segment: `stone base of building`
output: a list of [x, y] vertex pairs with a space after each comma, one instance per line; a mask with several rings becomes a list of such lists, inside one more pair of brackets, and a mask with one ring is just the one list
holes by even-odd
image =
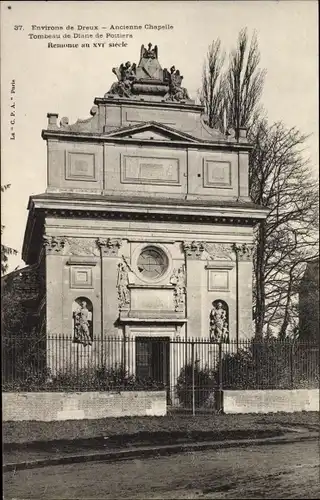
[[93, 392], [71, 393], [3, 393], [3, 403], [2, 405], [3, 421], [56, 421], [69, 420], [98, 419], [111, 417], [140, 416], [165, 416], [167, 412], [166, 391], [129, 391], [127, 392]]

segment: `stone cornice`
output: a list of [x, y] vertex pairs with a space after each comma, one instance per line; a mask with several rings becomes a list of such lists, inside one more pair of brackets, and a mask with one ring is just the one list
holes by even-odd
[[154, 313], [154, 316], [151, 315], [149, 311], [132, 311], [132, 315], [136, 316], [130, 316], [121, 312], [119, 318], [119, 322], [124, 323], [145, 323], [150, 324], [157, 323], [162, 324], [173, 323], [171, 324], [180, 323], [187, 323], [188, 319], [183, 316], [183, 313], [179, 313], [170, 311], [165, 311], [161, 312], [161, 318], [159, 312]]
[[263, 208], [247, 207], [239, 207], [213, 206], [180, 204], [178, 199], [174, 203], [158, 203], [153, 200], [141, 202], [135, 201], [132, 197], [129, 201], [119, 200], [111, 200], [101, 195], [93, 199], [84, 199], [79, 195], [78, 199], [67, 198], [66, 194], [49, 197], [44, 194], [30, 198], [28, 207], [29, 211], [27, 226], [24, 239], [22, 257], [27, 264], [32, 264], [38, 260], [38, 250], [33, 250], [36, 236], [36, 228], [40, 228], [38, 234], [43, 233], [43, 224], [45, 217], [62, 218], [66, 217], [84, 219], [132, 220], [141, 222], [146, 221], [174, 222], [183, 223], [196, 223], [252, 227], [265, 219], [269, 211]]
[[59, 199], [33, 198], [33, 211], [42, 210], [46, 216], [57, 216], [62, 217], [66, 216], [86, 218], [130, 218], [142, 220], [150, 220], [157, 219], [165, 221], [168, 220], [178, 220], [183, 221], [196, 220], [200, 222], [230, 224], [253, 225], [260, 221], [265, 219], [269, 211], [264, 209], [245, 207], [212, 206], [180, 205], [178, 198], [174, 205], [170, 204], [151, 202], [140, 202], [136, 201], [132, 198], [127, 201], [110, 201], [101, 197], [101, 199], [88, 200], [66, 199], [68, 198]]
[[191, 148], [215, 150], [215, 149], [240, 150], [246, 151], [251, 150], [253, 146], [247, 143], [231, 142], [233, 141], [223, 140], [201, 141], [196, 139], [195, 141], [181, 140], [177, 141], [168, 139], [168, 141], [152, 139], [147, 139], [109, 136], [103, 133], [99, 134], [96, 133], [68, 131], [56, 129], [51, 130], [42, 130], [42, 138], [46, 140], [51, 139], [60, 139], [73, 141], [79, 141], [102, 142], [108, 144], [122, 143], [131, 144], [138, 144], [142, 146], [157, 146], [164, 147], [169, 145], [173, 148]]
[[50, 217], [65, 217], [87, 219], [127, 220], [165, 222], [174, 222], [197, 223], [226, 225], [241, 226], [254, 226], [264, 219], [257, 217], [254, 218], [245, 214], [239, 217], [229, 216], [204, 215], [195, 213], [193, 214], [173, 213], [160, 214], [162, 213], [145, 213], [141, 211], [123, 212], [123, 214], [119, 208], [119, 211], [99, 211], [55, 209], [52, 208], [44, 210], [44, 215]]

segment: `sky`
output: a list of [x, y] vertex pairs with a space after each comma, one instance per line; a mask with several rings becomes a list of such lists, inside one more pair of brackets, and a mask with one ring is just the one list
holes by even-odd
[[[1, 184], [12, 184], [1, 198], [2, 223], [5, 228], [1, 242], [18, 250], [19, 254], [9, 259], [9, 271], [24, 264], [20, 258], [27, 216], [27, 207], [29, 196], [46, 192], [46, 143], [41, 137], [41, 131], [47, 127], [47, 112], [59, 112], [59, 119], [65, 116], [69, 117], [69, 123], [88, 117], [95, 97], [103, 97], [115, 79], [111, 69], [126, 61], [139, 62], [140, 46], [151, 42], [158, 47], [158, 57], [162, 67], [176, 66], [184, 77], [183, 83], [194, 100], [200, 85], [204, 59], [212, 40], [219, 38], [227, 52], [235, 45], [239, 31], [246, 26], [250, 35], [256, 30], [261, 56], [261, 67], [267, 70], [262, 102], [270, 123], [281, 120], [289, 127], [295, 126], [310, 136], [306, 144], [313, 171], [318, 172], [318, 6], [316, 0], [194, 1], [121, 2], [103, 1], [1, 2]], [[77, 33], [102, 33], [104, 38], [106, 33], [132, 33], [131, 39], [76, 39], [46, 40], [37, 38], [38, 34]], [[48, 41], [54, 43], [89, 43], [90, 47], [73, 49], [65, 48], [48, 48]], [[110, 30], [111, 25], [142, 25], [142, 30]], [[62, 26], [63, 30], [38, 30], [36, 26]], [[128, 47], [109, 47], [109, 42], [128, 42]], [[98, 26], [98, 30], [78, 30], [78, 26]], [[93, 43], [104, 41], [105, 46], [93, 47]], [[167, 29], [157, 30], [149, 26], [166, 26]], [[67, 25], [74, 26], [74, 30], [67, 30]], [[9, 116], [14, 109], [15, 117]], [[11, 92], [14, 79], [14, 94]], [[10, 139], [13, 132], [16, 139]]]

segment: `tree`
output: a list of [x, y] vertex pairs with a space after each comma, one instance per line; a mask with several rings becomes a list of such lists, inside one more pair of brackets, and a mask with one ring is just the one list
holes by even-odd
[[205, 108], [209, 126], [225, 132], [229, 128], [233, 128], [237, 135], [239, 128], [248, 128], [261, 112], [260, 100], [262, 93], [266, 70], [259, 68], [260, 58], [257, 37], [255, 32], [250, 41], [246, 29], [242, 29], [239, 34], [236, 48], [230, 53], [228, 68], [224, 68], [225, 55], [221, 48], [220, 40], [213, 41], [209, 48], [203, 71], [202, 86], [200, 93], [200, 99]]
[[210, 127], [221, 130], [224, 126], [224, 109], [225, 105], [224, 100], [224, 83], [222, 80], [222, 71], [225, 55], [221, 50], [221, 42], [219, 38], [209, 46], [207, 57], [207, 62], [204, 66], [202, 80], [202, 89], [200, 95], [200, 100], [205, 107], [208, 118], [208, 123]]
[[299, 319], [298, 335], [300, 340], [320, 343], [319, 322], [319, 259], [316, 260], [308, 262], [307, 266], [300, 283], [299, 290], [299, 300], [297, 306], [297, 315]]
[[287, 128], [280, 122], [269, 126], [264, 120], [252, 128], [250, 134], [254, 148], [251, 155], [249, 172], [250, 196], [255, 203], [267, 207], [270, 211], [265, 221], [257, 227], [254, 261], [254, 316], [257, 335], [261, 337], [265, 328], [278, 325], [280, 337], [284, 338], [298, 324], [295, 303], [305, 263], [315, 258], [318, 254], [318, 190], [317, 183], [310, 174], [309, 164], [302, 153], [307, 137], [295, 128]]
[[30, 266], [21, 270], [10, 273], [3, 277], [1, 281], [1, 294], [2, 300], [1, 319], [3, 375], [3, 379], [7, 381], [15, 379], [21, 376], [30, 381], [29, 375], [44, 367], [46, 359], [46, 338], [45, 333], [35, 329], [39, 319], [32, 314], [36, 311], [39, 304], [39, 285], [35, 266]]
[[246, 29], [240, 31], [236, 48], [231, 51], [228, 66], [223, 68], [223, 55], [220, 40], [213, 42], [209, 48], [203, 74], [200, 98], [205, 107], [209, 125], [225, 133], [230, 128], [234, 129], [237, 137], [239, 128], [247, 128], [249, 141], [255, 146], [250, 156], [249, 175], [249, 193], [254, 202], [271, 210], [266, 220], [259, 225], [255, 233], [256, 249], [254, 256], [254, 315], [256, 334], [260, 338], [269, 327], [276, 325], [283, 339], [297, 324], [297, 308], [295, 303], [299, 284], [306, 262], [315, 258], [318, 254], [318, 186], [310, 174], [310, 166], [304, 155], [304, 148], [308, 137], [295, 128], [288, 128], [281, 122], [269, 125], [264, 115], [261, 100], [266, 71], [259, 68], [260, 54], [255, 33], [250, 43]]
[[[1, 243], [1, 275], [5, 274], [8, 268], [8, 257], [11, 255], [17, 255], [18, 252], [16, 250]], [[10, 186], [10, 184], [5, 185], [1, 186], [1, 192], [5, 192]], [[1, 224], [1, 236], [2, 236], [5, 226]]]

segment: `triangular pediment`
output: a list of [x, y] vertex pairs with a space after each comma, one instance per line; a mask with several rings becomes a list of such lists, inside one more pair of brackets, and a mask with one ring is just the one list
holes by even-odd
[[178, 131], [166, 125], [161, 124], [156, 122], [148, 122], [142, 124], [132, 125], [125, 127], [120, 128], [111, 132], [107, 134], [109, 138], [113, 137], [119, 139], [134, 139], [162, 141], [169, 141], [190, 142], [190, 143], [200, 141], [196, 138], [187, 133]]

